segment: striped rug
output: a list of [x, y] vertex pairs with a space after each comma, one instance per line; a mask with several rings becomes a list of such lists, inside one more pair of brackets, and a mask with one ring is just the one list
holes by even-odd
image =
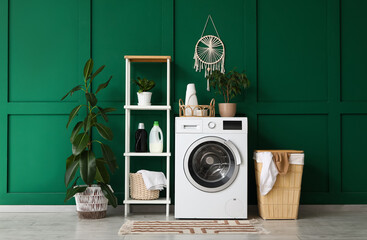
[[119, 235], [136, 234], [246, 234], [267, 233], [264, 229], [253, 224], [248, 220], [176, 220], [174, 221], [128, 221], [122, 225], [119, 231]]

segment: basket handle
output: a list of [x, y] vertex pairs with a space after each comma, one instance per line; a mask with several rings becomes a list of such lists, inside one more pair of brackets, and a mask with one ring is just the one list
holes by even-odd
[[210, 103], [210, 106], [215, 106], [215, 99], [213, 97]]
[[183, 103], [183, 100], [181, 99], [179, 99], [179, 117], [184, 116], [184, 110], [185, 112], [183, 105], [184, 107]]
[[215, 100], [213, 97], [210, 103], [210, 117], [215, 117]]

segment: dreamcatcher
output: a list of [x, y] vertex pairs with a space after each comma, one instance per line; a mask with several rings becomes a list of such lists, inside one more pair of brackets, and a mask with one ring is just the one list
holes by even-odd
[[[205, 71], [205, 78], [209, 75], [215, 70], [220, 70], [223, 74], [225, 71], [224, 65], [225, 57], [225, 48], [223, 43], [219, 35], [215, 25], [212, 19], [211, 15], [209, 15], [200, 38], [196, 44], [195, 48], [194, 57], [195, 62], [194, 65], [195, 70], [200, 72], [203, 68]], [[209, 19], [210, 19], [217, 34], [217, 36], [211, 35], [207, 35], [203, 36]], [[207, 91], [210, 91], [209, 80], [207, 80]]]

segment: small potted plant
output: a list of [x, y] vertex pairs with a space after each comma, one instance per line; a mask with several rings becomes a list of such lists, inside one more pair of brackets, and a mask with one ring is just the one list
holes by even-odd
[[241, 94], [242, 90], [249, 87], [250, 83], [245, 73], [239, 73], [233, 70], [226, 73], [222, 73], [218, 70], [214, 70], [207, 78], [209, 81], [211, 87], [224, 97], [224, 103], [219, 103], [219, 112], [221, 117], [231, 117], [235, 116], [236, 112], [236, 103], [230, 103], [230, 100], [237, 95]]
[[[92, 129], [95, 128], [101, 137], [107, 140], [113, 140], [113, 134], [111, 129], [99, 121], [101, 119], [108, 121], [107, 113], [117, 110], [113, 108], [103, 108], [97, 105], [98, 101], [96, 96], [98, 92], [107, 87], [112, 77], [104, 83], [100, 84], [95, 93], [91, 92], [91, 84], [95, 77], [102, 71], [105, 66], [102, 66], [92, 74], [93, 64], [93, 60], [89, 59], [86, 63], [84, 69], [84, 81], [82, 85], [79, 85], [70, 90], [61, 100], [63, 100], [69, 95], [73, 95], [73, 93], [78, 91], [82, 92], [86, 99], [86, 103], [75, 107], [71, 112], [66, 127], [68, 128], [73, 119], [79, 114], [85, 119], [76, 123], [72, 131], [70, 139], [72, 146], [72, 153], [66, 160], [66, 170], [64, 180], [67, 187], [75, 180], [66, 193], [65, 202], [75, 196], [77, 211], [80, 218], [91, 218], [93, 219], [105, 217], [108, 203], [116, 207], [117, 205], [117, 199], [109, 185], [110, 177], [106, 166], [107, 164], [111, 172], [118, 168], [114, 153], [108, 145], [98, 140], [92, 138]], [[92, 148], [92, 143], [99, 143], [103, 157], [97, 158]], [[77, 185], [78, 179], [81, 179], [86, 185]], [[75, 179], [77, 171], [81, 174]], [[85, 111], [80, 111], [83, 107]]]
[[134, 82], [139, 88], [138, 93], [137, 91], [138, 99], [138, 105], [141, 106], [150, 106], [151, 104], [151, 102], [152, 92], [147, 92], [150, 90], [155, 87], [155, 83], [153, 80], [149, 80], [145, 78], [141, 79], [139, 76], [136, 81], [135, 79]]

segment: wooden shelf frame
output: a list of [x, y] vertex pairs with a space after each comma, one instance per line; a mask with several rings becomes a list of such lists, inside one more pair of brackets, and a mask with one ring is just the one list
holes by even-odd
[[159, 62], [164, 63], [168, 61], [171, 61], [171, 56], [148, 56], [132, 55], [129, 55], [125, 56], [125, 60], [127, 60], [127, 59], [131, 62]]
[[[125, 67], [126, 69], [125, 76], [125, 149], [124, 158], [125, 156], [125, 191], [124, 210], [125, 218], [130, 212], [130, 204], [166, 204], [166, 216], [169, 217], [169, 206], [171, 202], [170, 197], [170, 159], [171, 155], [170, 148], [170, 121], [171, 117], [170, 110], [171, 112], [170, 99], [170, 80], [171, 56], [125, 56]], [[131, 62], [159, 62], [167, 64], [167, 101], [166, 105], [141, 106], [131, 105]], [[130, 159], [132, 157], [166, 157], [166, 177], [167, 179], [166, 196], [155, 200], [135, 200], [130, 198], [129, 189]], [[166, 152], [162, 153], [138, 153], [130, 152], [131, 111], [135, 110], [162, 110], [166, 111], [166, 128], [167, 126], [166, 135]]]

